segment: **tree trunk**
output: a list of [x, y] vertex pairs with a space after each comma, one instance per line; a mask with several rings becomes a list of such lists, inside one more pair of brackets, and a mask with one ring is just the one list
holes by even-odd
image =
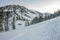
[[13, 18], [13, 29], [17, 29], [15, 27], [15, 15]]

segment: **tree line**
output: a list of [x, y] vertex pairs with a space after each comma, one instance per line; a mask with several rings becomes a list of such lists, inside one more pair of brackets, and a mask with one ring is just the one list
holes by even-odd
[[[60, 10], [58, 10], [58, 11], [53, 13], [53, 14], [50, 14], [50, 13], [41, 14], [43, 15], [42, 17], [40, 14], [39, 18], [36, 17], [33, 19], [31, 24], [34, 24], [44, 21], [57, 17], [57, 16], [60, 16]], [[45, 15], [45, 16], [44, 15]], [[43, 16], [44, 16], [44, 17]]]

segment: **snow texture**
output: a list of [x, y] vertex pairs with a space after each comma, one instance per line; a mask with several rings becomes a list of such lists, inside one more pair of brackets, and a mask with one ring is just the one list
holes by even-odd
[[[29, 26], [26, 27], [22, 26], [16, 24], [17, 28], [18, 29], [6, 32], [1, 32], [0, 35], [0, 40], [60, 40], [60, 16], [53, 19], [49, 19], [51, 20], [46, 21], [36, 24]], [[18, 22], [17, 21], [17, 23], [18, 23]]]

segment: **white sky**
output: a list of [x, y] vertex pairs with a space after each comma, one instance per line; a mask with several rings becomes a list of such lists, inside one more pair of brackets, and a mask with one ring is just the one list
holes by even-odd
[[3, 6], [11, 4], [16, 4], [25, 6], [30, 9], [36, 10], [42, 12], [51, 12], [52, 13], [57, 10], [60, 9], [60, 0], [0, 0], [0, 6]]

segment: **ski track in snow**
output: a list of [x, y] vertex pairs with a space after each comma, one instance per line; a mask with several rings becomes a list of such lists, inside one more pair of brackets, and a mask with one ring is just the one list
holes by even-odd
[[18, 26], [16, 30], [14, 30], [6, 32], [1, 32], [0, 35], [0, 40], [60, 40], [60, 16], [58, 17], [57, 17], [53, 19], [48, 20], [37, 24], [32, 25], [25, 27], [24, 27], [17, 25]]

